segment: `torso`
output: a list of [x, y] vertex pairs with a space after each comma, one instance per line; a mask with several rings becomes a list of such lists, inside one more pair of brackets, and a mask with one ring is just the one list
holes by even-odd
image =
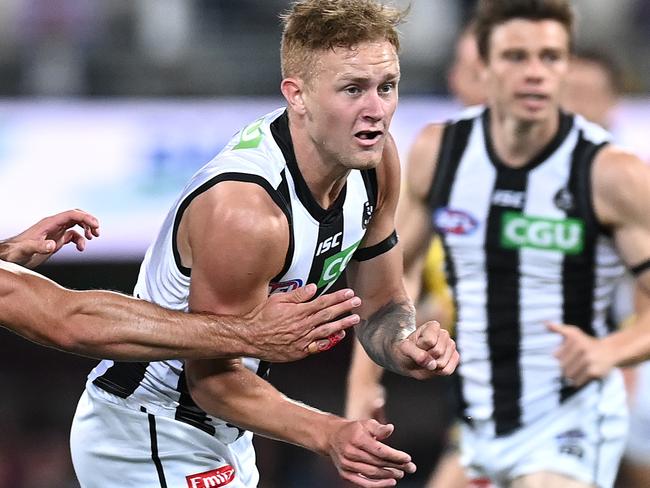
[[[177, 245], [178, 227], [184, 212], [193, 199], [222, 181], [243, 181], [257, 184], [263, 187], [286, 216], [290, 235], [285, 263], [281, 271], [269, 284], [269, 294], [289, 291], [308, 283], [316, 283], [320, 294], [326, 292], [342, 273], [364, 235], [377, 200], [377, 181], [375, 170], [351, 171], [346, 184], [339, 196], [329, 209], [323, 209], [316, 203], [299, 171], [295, 159], [285, 111], [278, 110], [254, 122], [235, 135], [224, 150], [194, 176], [168, 215], [156, 240], [146, 254], [135, 289], [137, 296], [175, 310], [188, 310], [191, 270], [183, 265]], [[178, 360], [147, 363], [117, 363], [103, 360], [90, 374], [87, 386], [112, 401], [136, 409], [145, 406], [150, 413], [168, 416], [189, 424], [230, 443], [241, 435], [241, 430], [207, 414], [196, 406], [190, 396], [185, 382], [184, 363]], [[269, 366], [251, 358], [244, 358], [244, 365], [263, 376]]]
[[429, 197], [433, 225], [442, 236], [447, 258], [446, 268], [457, 306], [457, 344], [461, 355], [460, 378], [466, 416], [478, 419], [494, 419], [497, 434], [505, 434], [533, 420], [575, 393], [574, 389], [562, 383], [560, 368], [553, 354], [562, 339], [545, 329], [547, 321], [576, 325], [592, 336], [602, 336], [609, 333], [605, 318], [613, 288], [623, 269], [608, 232], [597, 221], [591, 199], [591, 166], [595, 156], [608, 139], [607, 132], [581, 118], [562, 114], [558, 133], [542, 152], [521, 168], [509, 168], [494, 154], [487, 130], [487, 112], [477, 115], [470, 115], [446, 127]]

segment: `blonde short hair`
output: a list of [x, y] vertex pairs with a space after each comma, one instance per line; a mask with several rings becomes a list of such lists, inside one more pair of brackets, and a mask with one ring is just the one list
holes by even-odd
[[325, 51], [339, 47], [350, 48], [367, 41], [388, 40], [399, 52], [399, 39], [396, 27], [403, 21], [406, 12], [380, 3], [375, 0], [304, 0], [295, 2], [291, 9], [281, 16], [283, 23], [283, 30], [281, 48], [282, 77], [298, 77], [308, 80], [315, 70], [314, 54], [319, 51]]

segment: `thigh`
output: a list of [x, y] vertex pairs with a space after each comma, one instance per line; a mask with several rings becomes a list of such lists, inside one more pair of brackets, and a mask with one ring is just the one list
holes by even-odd
[[557, 473], [547, 472], [540, 472], [521, 476], [515, 479], [510, 483], [509, 488], [594, 488], [594, 484], [585, 483]]

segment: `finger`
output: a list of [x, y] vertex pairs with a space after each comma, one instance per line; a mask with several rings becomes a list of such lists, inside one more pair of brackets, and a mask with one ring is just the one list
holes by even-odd
[[[416, 468], [415, 464], [411, 461], [403, 462], [396, 462], [389, 460], [384, 457], [375, 455], [367, 450], [362, 448], [357, 448], [357, 449], [348, 453], [346, 457], [347, 462], [356, 462], [379, 468], [391, 468], [402, 472], [411, 473], [415, 472]], [[379, 445], [381, 449], [390, 447], [377, 441], [376, 441], [374, 442]], [[410, 457], [405, 453], [401, 451], [397, 451], [403, 456]]]
[[[394, 425], [389, 423], [387, 424], [383, 424], [371, 419], [365, 423], [364, 421], [364, 426], [371, 436], [377, 439], [382, 440], [386, 439], [393, 433], [394, 429]], [[410, 461], [410, 457], [404, 461]]]
[[97, 218], [90, 214], [80, 209], [73, 209], [55, 215], [49, 218], [53, 225], [68, 228], [74, 226], [74, 225], [87, 226], [92, 229], [97, 229], [99, 226], [99, 222]]
[[82, 251], [85, 249], [86, 241], [84, 237], [76, 231], [72, 230], [67, 230], [64, 235], [62, 239], [61, 246], [62, 246], [71, 242], [75, 244], [78, 251]]
[[559, 334], [564, 337], [566, 338], [567, 335], [569, 331], [570, 330], [568, 326], [561, 324], [553, 322], [545, 322], [547, 329], [552, 332]]
[[397, 485], [397, 480], [394, 479], [376, 480], [369, 479], [357, 473], [344, 470], [342, 470], [338, 472], [340, 473], [341, 477], [357, 486], [365, 488], [378, 488], [391, 487]]
[[438, 369], [444, 368], [447, 364], [456, 350], [456, 345], [454, 340], [447, 335], [442, 335], [438, 343], [434, 348], [427, 351], [432, 357], [436, 358]]
[[434, 371], [437, 366], [437, 361], [427, 352], [418, 347], [413, 341], [405, 340], [399, 344], [400, 352], [418, 366], [427, 370]]
[[459, 363], [460, 356], [457, 350], [455, 350], [451, 357], [449, 361], [440, 371], [439, 375], [451, 375], [456, 369]]
[[341, 468], [352, 473], [358, 474], [369, 480], [384, 480], [389, 479], [398, 480], [404, 478], [404, 472], [401, 470], [393, 468], [388, 468], [381, 466], [377, 466], [360, 462], [344, 459], [341, 464]]
[[84, 237], [85, 235], [86, 239], [91, 240], [95, 237], [99, 235], [98, 230], [91, 227], [87, 225], [83, 225], [84, 233]]
[[437, 341], [427, 352], [433, 357], [435, 358], [438, 364], [438, 368], [443, 368], [451, 356], [452, 353], [455, 348], [455, 344], [449, 335], [448, 331], [442, 329], [439, 333]]
[[280, 296], [284, 299], [289, 302], [296, 303], [302, 303], [307, 302], [312, 299], [316, 292], [317, 288], [315, 284], [308, 284], [306, 285], [282, 294]]
[[353, 314], [341, 318], [335, 321], [325, 324], [316, 326], [306, 335], [306, 339], [310, 342], [326, 339], [334, 335], [359, 323], [360, 319], [359, 315]]
[[310, 314], [315, 314], [328, 308], [349, 300], [354, 297], [354, 291], [350, 289], [343, 289], [336, 292], [325, 294], [320, 296], [309, 303], [309, 307], [306, 307], [306, 312]]
[[326, 351], [330, 349], [340, 342], [344, 338], [346, 334], [344, 330], [342, 330], [324, 339], [310, 342], [307, 349], [310, 354], [314, 354], [320, 352]]
[[416, 345], [420, 348], [424, 350], [428, 350], [433, 348], [437, 343], [439, 339], [441, 330], [440, 325], [437, 321], [429, 321], [419, 327], [417, 331], [418, 333], [417, 339], [415, 341]]
[[25, 248], [24, 246], [25, 251], [31, 254], [49, 254], [53, 252], [56, 248], [56, 244], [53, 240], [47, 239], [49, 240], [33, 240], [24, 242]]
[[351, 313], [353, 310], [361, 305], [361, 299], [357, 297], [353, 297], [345, 301], [334, 304], [315, 313], [309, 318], [309, 321], [312, 326], [316, 327], [331, 321], [336, 318]]

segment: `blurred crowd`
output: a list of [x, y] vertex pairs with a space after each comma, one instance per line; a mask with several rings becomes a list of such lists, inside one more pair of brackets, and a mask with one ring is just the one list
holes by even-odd
[[[89, 0], [0, 0], [0, 97], [27, 96], [158, 96], [275, 95], [280, 80], [278, 43], [279, 39], [278, 14], [290, 5], [290, 0], [114, 0], [108, 2]], [[411, 6], [409, 20], [403, 27], [402, 94], [446, 94], [445, 68], [450, 61], [454, 39], [473, 9], [474, 0], [393, 0], [394, 4]], [[578, 17], [578, 43], [580, 48], [602, 50], [616, 58], [623, 71], [626, 90], [635, 94], [650, 91], [650, 58], [646, 54], [650, 31], [650, 4], [645, 0], [575, 0]]]

